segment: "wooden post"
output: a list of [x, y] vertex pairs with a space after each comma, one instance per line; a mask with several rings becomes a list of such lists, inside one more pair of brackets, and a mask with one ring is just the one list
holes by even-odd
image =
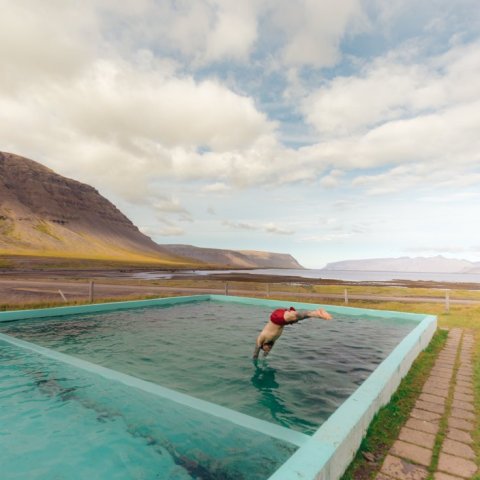
[[445, 312], [448, 313], [449, 313], [450, 304], [449, 291], [450, 290], [446, 290], [445, 293]]
[[64, 302], [67, 303], [68, 300], [67, 299], [61, 290], [59, 289], [58, 291]]
[[89, 286], [89, 299], [90, 303], [93, 303], [94, 297], [94, 282], [92, 281], [90, 281]]
[[268, 299], [270, 296], [270, 286], [268, 282], [266, 285], [266, 291], [267, 293], [266, 294]]
[[229, 293], [228, 290], [228, 282], [225, 282], [225, 294], [227, 297]]
[[344, 298], [345, 304], [348, 304], [348, 292], [346, 288], [344, 290]]

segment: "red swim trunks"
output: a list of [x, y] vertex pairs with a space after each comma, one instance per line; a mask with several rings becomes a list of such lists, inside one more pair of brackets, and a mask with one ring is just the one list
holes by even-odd
[[271, 314], [270, 319], [273, 323], [277, 325], [282, 326], [286, 325], [287, 323], [284, 318], [284, 313], [287, 311], [295, 311], [295, 308], [291, 307], [288, 309], [282, 309], [284, 308], [274, 310]]

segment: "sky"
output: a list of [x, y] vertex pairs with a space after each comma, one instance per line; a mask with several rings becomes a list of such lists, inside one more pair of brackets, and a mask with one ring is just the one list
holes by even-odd
[[242, 0], [0, 0], [0, 149], [36, 160], [62, 175], [92, 185], [123, 212], [146, 234], [160, 244], [188, 244], [203, 247], [290, 253], [306, 268], [320, 268], [331, 262], [352, 259], [436, 255], [480, 262], [480, 9], [477, 0]]

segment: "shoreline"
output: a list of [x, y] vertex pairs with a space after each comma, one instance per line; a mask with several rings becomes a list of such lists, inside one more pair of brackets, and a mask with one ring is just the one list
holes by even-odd
[[[210, 273], [194, 274], [193, 270], [175, 269], [152, 269], [136, 268], [112, 269], [11, 269], [6, 268], [0, 269], [0, 280], [23, 280], [50, 281], [58, 279], [64, 281], [93, 280], [115, 280], [135, 284], [141, 282], [147, 284], [152, 282], [173, 280], [238, 282], [269, 283], [273, 284], [290, 283], [304, 285], [334, 285], [357, 286], [400, 287], [407, 288], [423, 288], [457, 290], [480, 290], [480, 283], [470, 282], [461, 282], [426, 280], [395, 279], [391, 280], [344, 280], [324, 278], [315, 278], [290, 275], [284, 275], [257, 273], [253, 269], [251, 273], [230, 271], [223, 273]], [[179, 276], [171, 278], [141, 278], [132, 275], [145, 272], [161, 272]]]

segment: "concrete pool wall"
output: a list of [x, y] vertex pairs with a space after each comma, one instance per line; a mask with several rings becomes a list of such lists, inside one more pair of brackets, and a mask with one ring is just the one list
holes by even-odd
[[[290, 443], [295, 443], [300, 447], [268, 480], [335, 480], [339, 478], [352, 460], [373, 417], [383, 405], [387, 403], [417, 356], [429, 343], [436, 329], [437, 321], [435, 316], [315, 304], [333, 313], [402, 319], [419, 323], [399, 344], [351, 396], [344, 402], [312, 436], [299, 438], [293, 431]], [[198, 296], [164, 298], [160, 299], [99, 304], [31, 310], [0, 312], [0, 322], [28, 319], [100, 312], [156, 306], [165, 306], [186, 303], [209, 301], [241, 303], [251, 305], [276, 307], [286, 304], [303, 309], [311, 309], [314, 304], [217, 295], [200, 295]], [[22, 348], [34, 348], [39, 353], [55, 356], [57, 360], [70, 362], [79, 368], [87, 368], [122, 382], [130, 382], [125, 375], [99, 366], [94, 366], [80, 360], [39, 347], [29, 347], [27, 343], [11, 338], [11, 342]], [[218, 406], [218, 413], [228, 421], [244, 421], [246, 428], [250, 428], [243, 415]], [[264, 433], [274, 435], [290, 437], [283, 432], [273, 432], [268, 425], [253, 419], [254, 429], [265, 428]], [[198, 400], [198, 408], [213, 409], [217, 407]], [[153, 389], [153, 394], [166, 395], [166, 390], [158, 386]], [[138, 388], [140, 381], [134, 382], [134, 386]], [[2, 339], [8, 340], [7, 335], [2, 335]], [[148, 382], [143, 382], [148, 389]], [[196, 399], [191, 400], [196, 404]]]

